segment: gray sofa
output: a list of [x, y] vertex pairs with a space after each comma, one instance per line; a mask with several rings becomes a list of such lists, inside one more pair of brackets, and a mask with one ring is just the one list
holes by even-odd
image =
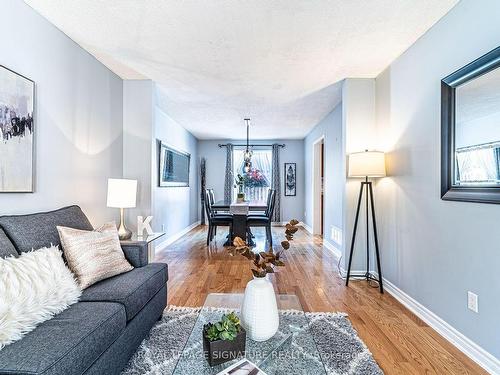
[[[128, 272], [97, 283], [86, 289], [78, 302], [53, 318], [43, 323], [20, 340], [0, 350], [0, 374], [119, 374], [141, 342], [161, 315], [166, 305], [168, 272], [166, 263], [148, 263], [146, 243], [137, 242], [121, 246], [127, 258], [135, 268]], [[11, 216], [0, 216], [0, 257], [15, 256], [21, 253], [53, 244], [60, 244], [56, 224], [84, 230], [93, 230], [90, 222], [78, 206], [70, 206], [54, 211], [27, 215]]]

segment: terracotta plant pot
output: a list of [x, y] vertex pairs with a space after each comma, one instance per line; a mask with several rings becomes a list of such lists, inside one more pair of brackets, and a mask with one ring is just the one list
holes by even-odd
[[241, 330], [233, 341], [225, 340], [221, 340], [211, 341], [207, 339], [205, 333], [209, 326], [205, 324], [203, 331], [203, 345], [205, 357], [211, 366], [215, 366], [245, 355], [246, 332], [242, 326]]

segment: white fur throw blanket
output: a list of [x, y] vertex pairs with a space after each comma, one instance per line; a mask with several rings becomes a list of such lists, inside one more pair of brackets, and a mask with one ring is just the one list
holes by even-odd
[[53, 317], [78, 301], [81, 291], [73, 275], [64, 263], [61, 251], [55, 246], [20, 254], [19, 258], [9, 257], [4, 259], [0, 258], [0, 350], [5, 346], [20, 339], [27, 333], [35, 329], [37, 325]]

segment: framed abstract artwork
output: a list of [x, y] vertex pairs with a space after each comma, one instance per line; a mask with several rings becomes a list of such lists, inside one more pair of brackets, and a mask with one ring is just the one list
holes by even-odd
[[296, 172], [296, 163], [285, 163], [285, 180], [285, 196], [296, 196], [296, 183], [297, 179]]
[[173, 148], [164, 143], [159, 141], [160, 152], [159, 159], [159, 187], [189, 187], [190, 162], [190, 154]]
[[0, 65], [0, 193], [25, 193], [34, 191], [34, 133], [35, 129], [34, 116], [35, 82], [5, 67]]

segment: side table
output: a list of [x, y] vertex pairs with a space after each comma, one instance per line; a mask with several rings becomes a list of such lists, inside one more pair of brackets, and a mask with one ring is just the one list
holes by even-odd
[[163, 232], [156, 232], [158, 233], [153, 233], [149, 235], [140, 236], [135, 233], [132, 235], [131, 239], [127, 240], [123, 240], [119, 242], [122, 244], [129, 245], [137, 243], [146, 243], [148, 247], [148, 262], [151, 262], [154, 258], [154, 250], [152, 246], [153, 241], [154, 241], [165, 235], [165, 233]]

